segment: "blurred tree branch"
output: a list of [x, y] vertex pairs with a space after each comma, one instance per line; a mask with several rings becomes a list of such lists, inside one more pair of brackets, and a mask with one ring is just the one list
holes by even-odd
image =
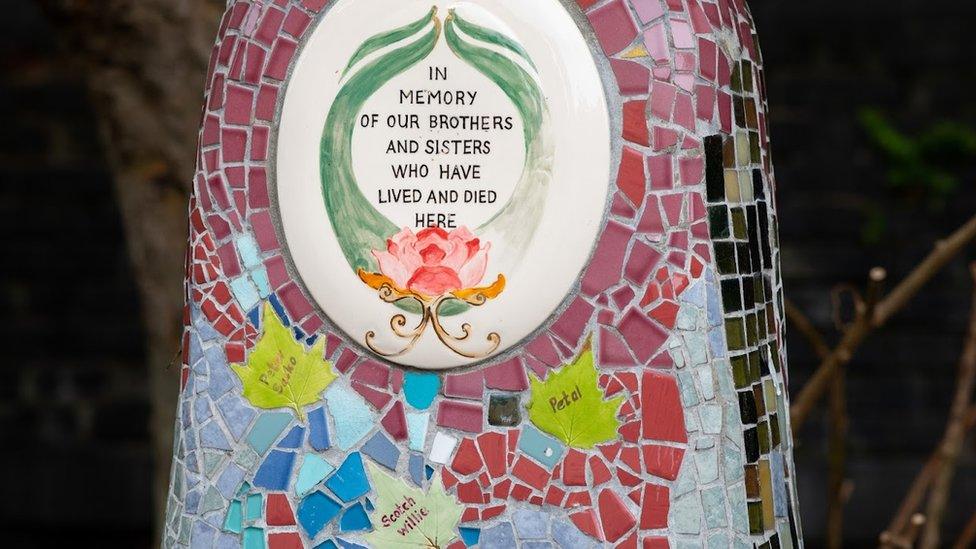
[[976, 261], [969, 266], [974, 285], [970, 323], [967, 341], [960, 361], [957, 384], [944, 437], [939, 449], [940, 460], [926, 510], [926, 523], [921, 541], [921, 549], [934, 549], [940, 545], [942, 519], [949, 497], [956, 465], [966, 434], [966, 416], [971, 404], [976, 383]]
[[[908, 537], [905, 532], [909, 525], [913, 515], [922, 517], [917, 513], [933, 481], [942, 457], [938, 448], [929, 458], [914, 480], [896, 514], [886, 530], [880, 535], [881, 547], [900, 547], [904, 545], [910, 546], [914, 541], [914, 537]], [[965, 421], [965, 428], [967, 432], [976, 427], [976, 405], [968, 410]]]
[[[976, 237], [976, 215], [948, 238], [937, 243], [934, 250], [898, 285], [872, 308], [872, 314], [859, 314], [844, 332], [840, 342], [820, 364], [812, 377], [802, 389], [791, 408], [792, 432], [797, 435], [812, 411], [831, 386], [833, 378], [841, 367], [849, 363], [857, 349], [872, 332], [886, 324], [889, 319], [903, 308], [921, 289], [928, 282], [971, 241]], [[883, 269], [873, 269], [870, 278], [884, 275]]]
[[151, 430], [153, 439], [155, 518], [161, 521], [172, 448], [172, 436], [179, 368], [167, 369], [180, 343], [183, 295], [182, 286], [187, 231], [186, 204], [195, 162], [195, 149], [206, 70], [224, 0], [35, 0], [59, 30], [72, 67], [83, 72], [98, 116], [103, 145], [113, 174], [130, 256], [139, 289], [146, 333], [152, 409]]

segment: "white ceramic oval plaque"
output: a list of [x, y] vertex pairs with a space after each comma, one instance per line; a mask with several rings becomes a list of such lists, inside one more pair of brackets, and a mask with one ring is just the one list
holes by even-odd
[[339, 0], [325, 15], [300, 54], [284, 94], [276, 143], [275, 180], [278, 217], [293, 269], [323, 313], [353, 341], [388, 361], [425, 369], [454, 368], [495, 356], [524, 340], [546, 322], [572, 292], [589, 258], [605, 214], [611, 167], [611, 129], [603, 83], [588, 44], [565, 8], [556, 0], [476, 0], [432, 6], [430, 0]]

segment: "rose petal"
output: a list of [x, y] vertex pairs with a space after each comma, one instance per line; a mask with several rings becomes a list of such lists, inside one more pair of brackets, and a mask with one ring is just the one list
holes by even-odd
[[488, 257], [488, 252], [490, 248], [490, 244], [485, 244], [485, 246], [476, 253], [462, 268], [458, 273], [464, 288], [471, 288], [476, 286], [482, 281], [487, 267]]
[[441, 264], [458, 272], [468, 259], [469, 255], [466, 244], [463, 240], [452, 238], [449, 240], [450, 250], [446, 256], [441, 262]]
[[437, 226], [434, 226], [423, 229], [417, 233], [418, 240], [422, 240], [431, 236], [435, 236], [442, 240], [446, 240], [448, 238], [448, 234], [445, 230]]
[[445, 250], [436, 244], [431, 244], [420, 250], [420, 255], [425, 266], [440, 266], [446, 256]]
[[397, 256], [383, 251], [375, 250], [371, 252], [378, 262], [380, 272], [394, 281], [399, 287], [407, 287], [407, 283], [410, 278], [413, 271], [403, 264]]
[[461, 282], [456, 272], [444, 267], [428, 267], [424, 266], [416, 271], [407, 284], [408, 289], [430, 296], [439, 296], [444, 294], [461, 288]]

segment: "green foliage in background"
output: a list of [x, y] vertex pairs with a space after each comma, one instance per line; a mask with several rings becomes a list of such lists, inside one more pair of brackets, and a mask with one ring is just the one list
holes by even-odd
[[[873, 147], [883, 156], [886, 167], [885, 182], [888, 189], [900, 196], [913, 206], [923, 206], [931, 213], [940, 214], [962, 185], [958, 174], [966, 168], [971, 167], [976, 159], [976, 129], [956, 122], [939, 122], [912, 134], [901, 131], [892, 124], [889, 116], [879, 110], [867, 108], [859, 112], [859, 121]], [[870, 244], [881, 242], [887, 229], [887, 219], [882, 209], [876, 206], [865, 207], [866, 220], [861, 232], [863, 240]]]

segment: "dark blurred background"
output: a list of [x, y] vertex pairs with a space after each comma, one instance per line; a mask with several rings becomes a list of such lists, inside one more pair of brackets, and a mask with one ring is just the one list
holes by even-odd
[[[0, 283], [4, 376], [0, 386], [0, 528], [11, 547], [152, 547], [151, 392], [143, 316], [110, 168], [84, 71], [70, 60], [74, 42], [62, 39], [64, 24], [29, 0], [18, 0], [0, 17], [0, 182], [0, 224], [4, 261]], [[927, 254], [936, 240], [949, 234], [976, 212], [976, 46], [973, 37], [976, 3], [953, 0], [861, 0], [839, 3], [751, 0], [766, 63], [787, 295], [834, 339], [830, 290], [839, 283], [863, 284], [870, 267], [885, 266], [896, 282]], [[943, 435], [969, 311], [971, 286], [966, 266], [976, 255], [971, 244], [899, 315], [860, 349], [849, 369], [850, 459], [847, 472], [852, 490], [844, 524], [847, 547], [872, 546], [893, 515], [908, 486]], [[809, 547], [823, 546], [827, 489], [827, 451], [824, 414], [818, 409], [797, 439], [801, 511]], [[976, 458], [971, 441], [964, 449], [944, 530], [952, 541], [976, 509]], [[806, 341], [793, 329], [789, 341], [792, 392], [798, 392], [818, 362]], [[203, 80], [181, 83], [196, 94], [203, 89]]]

